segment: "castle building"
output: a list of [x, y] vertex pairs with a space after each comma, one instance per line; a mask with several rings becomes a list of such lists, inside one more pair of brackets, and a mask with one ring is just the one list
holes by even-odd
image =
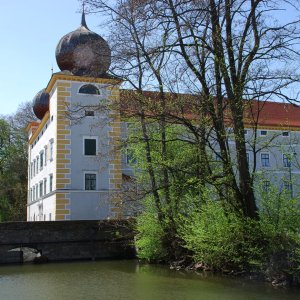
[[[39, 92], [34, 99], [33, 109], [40, 122], [32, 122], [27, 127], [29, 138], [28, 162], [29, 167], [27, 215], [27, 221], [95, 219], [118, 218], [122, 215], [117, 195], [121, 185], [122, 176], [121, 171], [121, 153], [114, 146], [114, 140], [120, 136], [120, 111], [112, 109], [108, 112], [98, 111], [94, 108], [99, 106], [100, 99], [110, 103], [118, 103], [120, 79], [111, 77], [106, 73], [110, 65], [111, 59], [110, 49], [106, 41], [99, 35], [88, 29], [83, 11], [81, 24], [79, 28], [61, 38], [56, 49], [56, 59], [61, 72], [53, 74], [46, 88]], [[102, 123], [94, 127], [95, 119]]]
[[[33, 110], [40, 121], [30, 123], [27, 127], [29, 140], [28, 155], [28, 186], [27, 221], [92, 220], [124, 217], [121, 198], [122, 178], [133, 175], [127, 160], [121, 153], [118, 144], [122, 137], [126, 123], [121, 121], [121, 110], [127, 109], [118, 105], [126, 102], [130, 106], [130, 99], [134, 92], [120, 90], [121, 80], [107, 74], [111, 61], [111, 51], [106, 41], [87, 27], [83, 11], [80, 27], [61, 38], [56, 49], [56, 59], [61, 72], [53, 73], [47, 86], [36, 95], [33, 102]], [[261, 106], [257, 101], [257, 115], [256, 131], [250, 121], [245, 120], [246, 129], [245, 134], [248, 151], [248, 162], [251, 169], [255, 164], [256, 172], [264, 175], [264, 183], [266, 190], [274, 180], [284, 189], [290, 189], [292, 195], [300, 191], [300, 108], [289, 104], [266, 102]], [[257, 142], [257, 148], [251, 148], [251, 144], [254, 138]], [[215, 160], [219, 160], [217, 148], [214, 150]], [[155, 92], [147, 92], [149, 97], [155, 98]], [[234, 152], [234, 140], [229, 140]], [[126, 107], [134, 112], [135, 107]]]

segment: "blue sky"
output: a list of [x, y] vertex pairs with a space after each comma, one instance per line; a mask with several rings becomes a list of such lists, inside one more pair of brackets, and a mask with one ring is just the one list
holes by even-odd
[[[15, 112], [20, 103], [32, 100], [36, 93], [47, 85], [51, 75], [51, 71], [52, 65], [55, 72], [59, 71], [56, 63], [55, 54], [55, 49], [57, 44], [61, 37], [69, 32], [74, 30], [80, 25], [81, 17], [81, 1], [75, 0], [13, 0], [7, 1], [1, 0], [0, 15], [0, 38], [1, 42], [0, 51], [0, 115], [5, 115]], [[91, 30], [105, 36], [104, 28], [99, 26], [102, 22], [98, 15], [87, 15], [86, 19], [88, 25]]]
[[[15, 112], [20, 103], [32, 100], [36, 93], [47, 85], [51, 75], [51, 67], [55, 72], [59, 71], [56, 63], [55, 54], [55, 49], [57, 44], [61, 37], [69, 32], [74, 30], [79, 26], [81, 18], [81, 0], [0, 0], [0, 42], [0, 115], [5, 115]], [[108, 28], [104, 26], [100, 26], [103, 21], [98, 15], [86, 15], [87, 23], [90, 29], [100, 34], [104, 37]], [[294, 9], [284, 11], [280, 11], [278, 15], [280, 19], [287, 21], [287, 19], [294, 17], [300, 13]]]

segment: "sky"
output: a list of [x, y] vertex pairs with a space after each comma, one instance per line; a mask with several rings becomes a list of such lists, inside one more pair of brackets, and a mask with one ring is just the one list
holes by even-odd
[[[55, 57], [55, 49], [61, 37], [79, 27], [81, 20], [81, 1], [77, 0], [0, 0], [0, 115], [5, 115], [14, 113], [22, 102], [31, 101], [37, 92], [46, 87], [51, 75], [51, 67], [55, 73], [59, 71]], [[99, 26], [102, 21], [99, 16], [93, 15], [86, 15], [86, 21], [90, 29], [105, 37], [105, 31], [103, 27]]]
[[[37, 92], [46, 87], [52, 73], [51, 68], [55, 72], [59, 71], [55, 57], [55, 50], [60, 38], [71, 31], [75, 30], [80, 25], [81, 17], [81, 0], [0, 0], [0, 115], [5, 115], [14, 113], [22, 102], [32, 101]], [[88, 14], [86, 17], [87, 24], [91, 30], [96, 32], [105, 38], [108, 28], [102, 25], [103, 21], [99, 15]], [[285, 20], [300, 13], [294, 10], [281, 11], [279, 17]]]

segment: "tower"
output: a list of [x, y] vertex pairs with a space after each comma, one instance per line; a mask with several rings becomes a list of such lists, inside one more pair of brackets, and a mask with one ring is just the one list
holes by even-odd
[[40, 121], [30, 123], [27, 128], [29, 136], [28, 162], [29, 168], [27, 213], [27, 221], [58, 220], [78, 220], [120, 218], [122, 214], [118, 195], [122, 183], [121, 160], [121, 153], [117, 146], [121, 133], [120, 112], [118, 108], [120, 79], [109, 76], [107, 72], [111, 61], [111, 51], [106, 41], [87, 27], [83, 10], [81, 24], [76, 30], [62, 37], [56, 48], [56, 59], [61, 72], [52, 74], [47, 86], [36, 95], [33, 102], [33, 109]]

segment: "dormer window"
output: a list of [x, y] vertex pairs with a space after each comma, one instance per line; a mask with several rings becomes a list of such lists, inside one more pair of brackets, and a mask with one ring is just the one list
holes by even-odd
[[88, 85], [84, 85], [80, 87], [79, 92], [79, 93], [84, 94], [96, 95], [100, 95], [100, 93], [99, 89], [95, 86], [91, 84], [86, 84]]

